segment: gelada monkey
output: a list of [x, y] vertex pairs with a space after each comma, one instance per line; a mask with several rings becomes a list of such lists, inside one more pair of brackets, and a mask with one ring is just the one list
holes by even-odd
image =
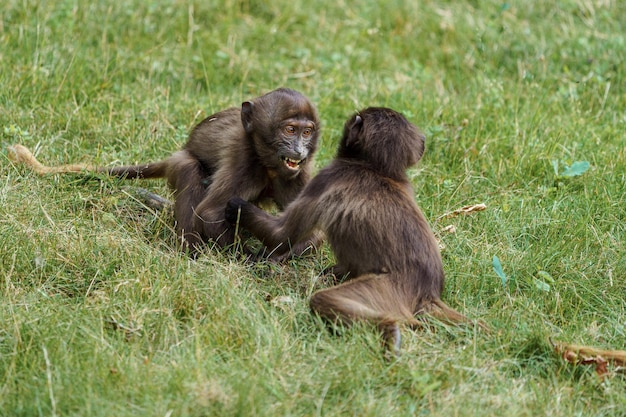
[[303, 241], [316, 231], [323, 231], [337, 259], [335, 274], [347, 274], [347, 280], [342, 284], [313, 293], [309, 304], [314, 313], [331, 322], [347, 325], [355, 321], [365, 321], [375, 323], [382, 333], [387, 349], [398, 355], [401, 339], [398, 323], [420, 326], [416, 314], [427, 314], [452, 323], [469, 322], [466, 317], [446, 305], [441, 299], [444, 282], [444, 273], [437, 241], [424, 216], [415, 203], [413, 190], [405, 170], [418, 162], [424, 152], [424, 135], [400, 113], [386, 108], [367, 108], [351, 117], [345, 125], [336, 158], [309, 182], [298, 197], [276, 218], [239, 198], [230, 200], [226, 209], [226, 219], [250, 231], [270, 249], [280, 250]]
[[[320, 122], [315, 107], [305, 96], [291, 89], [280, 88], [253, 100], [244, 102], [240, 108], [230, 108], [214, 114], [201, 121], [191, 132], [188, 140], [182, 149], [162, 161], [137, 165], [116, 167], [92, 167], [80, 165], [68, 165], [53, 167], [45, 167], [35, 159], [28, 149], [20, 145], [14, 145], [10, 154], [17, 161], [25, 162], [40, 174], [93, 171], [130, 179], [139, 178], [166, 178], [174, 194], [174, 212], [176, 228], [184, 248], [194, 251], [204, 242], [211, 240], [223, 247], [234, 243], [235, 229], [224, 221], [224, 207], [230, 198], [237, 196], [254, 203], [261, 203], [265, 200], [273, 200], [281, 210], [293, 200], [310, 178], [313, 157], [318, 144]], [[307, 244], [302, 244], [301, 251], [306, 249]]]

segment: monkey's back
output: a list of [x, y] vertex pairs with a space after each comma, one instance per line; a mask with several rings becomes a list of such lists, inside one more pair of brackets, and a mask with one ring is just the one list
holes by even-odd
[[[247, 148], [245, 142], [238, 139], [246, 137], [241, 120], [241, 109], [233, 107], [219, 112], [207, 117], [192, 129], [187, 142], [183, 147], [202, 163], [206, 169], [214, 172], [219, 168], [220, 164], [230, 160], [238, 154], [240, 158]], [[232, 139], [237, 137], [237, 141]]]
[[444, 277], [442, 263], [436, 239], [425, 218], [414, 201], [412, 188], [408, 180], [395, 180], [387, 178], [357, 162], [338, 159], [318, 174], [312, 181], [327, 182], [320, 203], [327, 214], [320, 222], [336, 255], [338, 263], [350, 271], [352, 276], [357, 276], [367, 273], [396, 273], [415, 277], [423, 285], [441, 289]]

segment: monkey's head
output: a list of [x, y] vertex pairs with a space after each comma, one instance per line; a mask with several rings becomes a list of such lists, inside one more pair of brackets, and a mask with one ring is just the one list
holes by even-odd
[[320, 124], [316, 109], [310, 101], [303, 95], [293, 90], [285, 88], [280, 88], [251, 101], [247, 101], [242, 104], [241, 116], [244, 129], [248, 138], [252, 141], [260, 160], [267, 168], [276, 171], [282, 178], [291, 178], [297, 176], [310, 162], [317, 148]]
[[356, 113], [345, 123], [343, 135], [341, 139], [337, 156], [343, 158], [359, 159], [366, 162], [379, 172], [390, 177], [396, 177], [404, 175], [405, 170], [419, 161], [423, 155], [425, 138], [421, 131], [401, 114], [389, 108], [375, 107], [370, 107]]

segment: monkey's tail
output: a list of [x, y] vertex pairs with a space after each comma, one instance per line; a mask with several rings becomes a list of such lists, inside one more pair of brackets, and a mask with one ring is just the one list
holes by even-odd
[[168, 167], [168, 161], [159, 161], [151, 163], [139, 165], [122, 166], [109, 168], [97, 168], [98, 172], [104, 172], [111, 176], [119, 177], [129, 179], [139, 179], [162, 178], [166, 176], [166, 171]]
[[112, 176], [128, 178], [128, 179], [141, 178], [160, 178], [165, 176], [167, 165], [167, 161], [163, 161], [142, 165], [124, 166], [111, 168], [101, 167], [79, 164], [72, 164], [56, 166], [47, 166], [42, 164], [37, 160], [29, 149], [24, 146], [19, 144], [8, 147], [8, 153], [9, 159], [15, 162], [24, 164], [40, 175], [63, 173], [69, 173], [92, 172], [105, 173]]
[[[445, 304], [441, 299], [438, 298], [429, 302], [418, 312], [451, 324], [476, 324], [484, 330], [489, 331], [490, 329], [488, 325], [480, 320], [475, 321], [470, 319], [464, 315]], [[425, 324], [416, 319], [414, 323], [410, 323], [415, 327], [421, 327]]]
[[57, 173], [81, 172], [87, 170], [91, 170], [92, 168], [88, 166], [78, 164], [57, 166], [52, 167], [41, 164], [34, 156], [29, 149], [24, 146], [19, 144], [8, 147], [8, 153], [9, 159], [15, 162], [25, 164], [35, 172], [41, 175]]

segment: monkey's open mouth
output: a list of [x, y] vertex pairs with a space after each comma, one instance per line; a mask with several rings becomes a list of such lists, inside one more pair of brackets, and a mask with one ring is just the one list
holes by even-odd
[[294, 170], [299, 169], [300, 165], [300, 164], [304, 162], [304, 158], [303, 160], [296, 160], [291, 158], [285, 157], [280, 157], [288, 168]]

